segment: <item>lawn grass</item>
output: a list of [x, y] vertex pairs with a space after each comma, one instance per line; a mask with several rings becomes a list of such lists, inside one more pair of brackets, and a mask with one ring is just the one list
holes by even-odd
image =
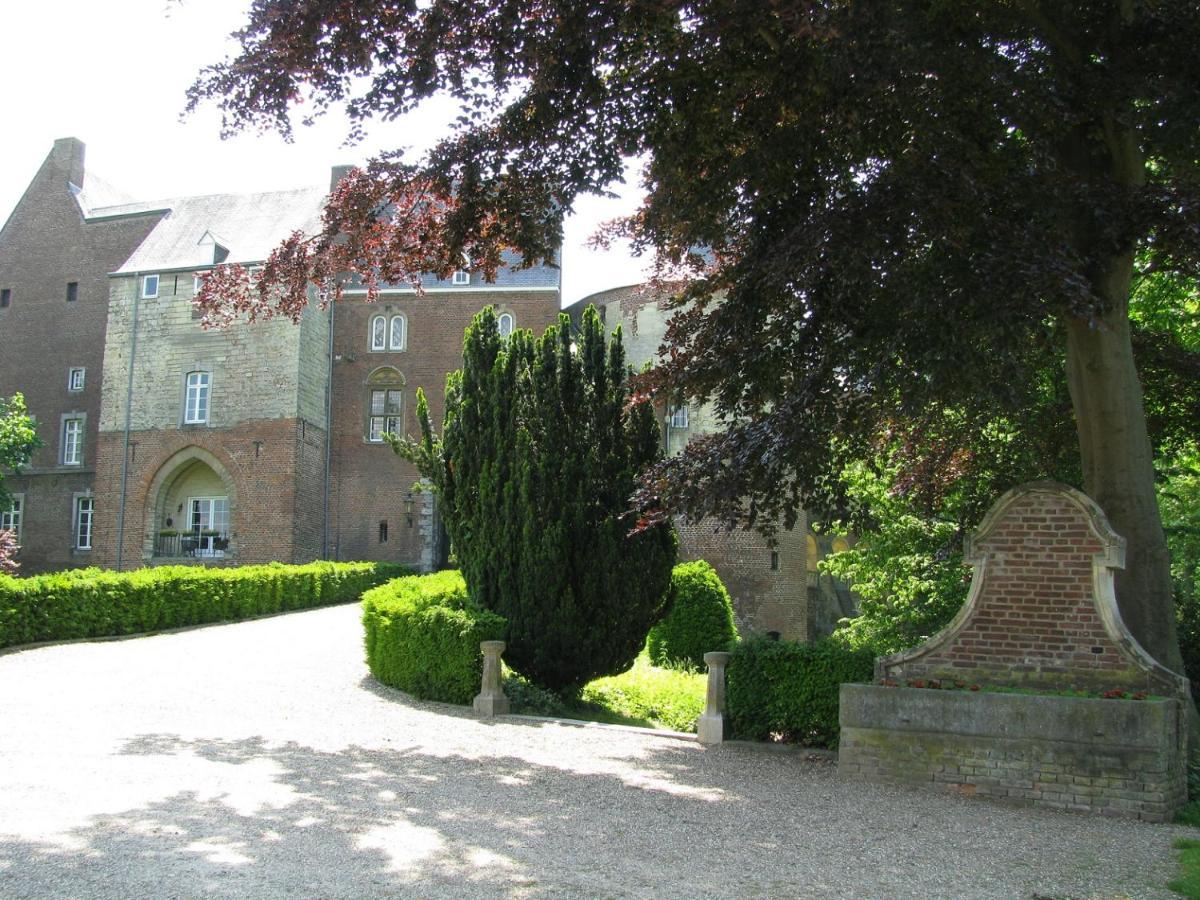
[[527, 681], [518, 674], [507, 669], [505, 687], [515, 713], [549, 716], [624, 725], [688, 732], [694, 732], [696, 720], [704, 708], [707, 676], [684, 670], [653, 666], [644, 651], [628, 672], [590, 681], [575, 698], [564, 699]]
[[1173, 845], [1179, 852], [1179, 862], [1181, 870], [1181, 876], [1168, 884], [1169, 889], [1188, 898], [1200, 898], [1200, 841], [1192, 839], [1179, 839]]
[[590, 707], [635, 724], [647, 723], [652, 727], [685, 732], [695, 732], [697, 719], [704, 709], [707, 675], [682, 670], [652, 666], [647, 655], [643, 651], [630, 670], [622, 674], [593, 680], [585, 686], [576, 705], [586, 713]]

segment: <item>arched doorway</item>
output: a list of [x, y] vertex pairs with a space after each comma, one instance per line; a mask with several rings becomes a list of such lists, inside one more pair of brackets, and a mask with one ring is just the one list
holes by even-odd
[[235, 494], [233, 481], [224, 466], [210, 453], [198, 447], [190, 447], [176, 454], [161, 467], [150, 487], [148, 538], [154, 558], [223, 559], [233, 554]]

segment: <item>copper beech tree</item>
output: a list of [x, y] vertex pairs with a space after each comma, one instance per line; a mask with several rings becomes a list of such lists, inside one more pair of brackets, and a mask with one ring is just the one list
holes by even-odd
[[487, 273], [513, 248], [529, 263], [552, 258], [564, 214], [581, 193], [601, 191], [621, 175], [624, 158], [641, 157], [647, 198], [638, 213], [612, 229], [650, 252], [683, 288], [654, 384], [690, 398], [710, 400], [726, 428], [657, 467], [646, 485], [666, 506], [734, 521], [791, 522], [798, 507], [836, 502], [835, 472], [893, 422], [917, 423], [935, 405], [987, 411], [1019, 406], [1030, 350], [1056, 342], [1064, 356], [1086, 489], [1129, 543], [1117, 593], [1127, 625], [1153, 655], [1179, 670], [1166, 549], [1155, 501], [1152, 460], [1127, 311], [1136, 253], [1158, 269], [1195, 277], [1200, 259], [1200, 84], [1193, 55], [1200, 42], [1200, 7], [1194, 2], [1023, 0], [971, 3], [738, 0], [255, 0], [236, 57], [202, 72], [189, 102], [218, 104], [226, 132], [274, 128], [290, 136], [294, 109], [308, 119], [335, 105], [347, 110], [356, 132], [445, 91], [461, 104], [457, 131], [419, 161], [387, 153], [342, 183], [329, 201], [321, 234], [291, 239], [275, 252], [257, 286], [230, 272], [210, 280], [202, 299], [234, 311], [296, 313], [312, 284], [323, 302], [337, 298], [339, 276], [355, 271], [371, 286], [457, 268], [461, 252]]

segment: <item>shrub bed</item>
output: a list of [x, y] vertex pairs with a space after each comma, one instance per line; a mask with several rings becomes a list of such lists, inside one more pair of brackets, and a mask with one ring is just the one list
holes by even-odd
[[851, 649], [840, 643], [827, 640], [812, 645], [757, 638], [743, 641], [735, 647], [727, 669], [727, 707], [732, 737], [753, 740], [784, 740], [812, 746], [836, 748], [838, 739], [839, 688], [842, 683], [865, 683], [873, 680], [874, 654], [868, 650]]
[[502, 639], [506, 623], [501, 616], [477, 607], [471, 600], [461, 574], [455, 570], [428, 575], [402, 578], [369, 591], [363, 597], [363, 617], [368, 667], [376, 680], [421, 698], [467, 705], [479, 691], [482, 673], [481, 641]]
[[91, 568], [22, 578], [0, 576], [0, 648], [38, 642], [144, 633], [353, 601], [365, 591], [385, 581], [412, 572], [406, 567], [392, 564], [316, 562], [304, 565], [272, 564], [221, 569], [184, 566], [150, 568], [124, 573]]
[[650, 661], [657, 666], [671, 666], [686, 665], [696, 669], [704, 669], [703, 653], [724, 649], [737, 638], [732, 602], [715, 569], [707, 562], [699, 560], [678, 565], [673, 568], [670, 592], [670, 610], [665, 619], [650, 630], [647, 640]]

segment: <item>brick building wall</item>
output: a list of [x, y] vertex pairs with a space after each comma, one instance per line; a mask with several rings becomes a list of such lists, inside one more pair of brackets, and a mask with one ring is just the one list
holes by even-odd
[[[559, 308], [558, 289], [524, 290], [496, 290], [484, 285], [473, 288], [432, 289], [419, 296], [411, 291], [387, 292], [376, 304], [350, 298], [336, 306], [333, 319], [334, 334], [331, 517], [331, 558], [395, 561], [425, 567], [430, 539], [437, 537], [427, 496], [412, 495], [410, 516], [407, 496], [419, 477], [415, 468], [395, 455], [389, 445], [367, 440], [371, 376], [389, 368], [399, 374], [395, 383], [402, 394], [401, 429], [405, 436], [417, 437], [416, 389], [424, 390], [435, 429], [440, 430], [444, 412], [444, 387], [447, 373], [461, 367], [463, 332], [474, 316], [489, 304], [514, 316], [515, 327], [533, 329], [537, 335], [557, 319]], [[404, 316], [407, 330], [405, 349], [372, 351], [370, 327], [373, 318]]]
[[[44, 443], [22, 476], [5, 478], [9, 492], [23, 496], [22, 548], [18, 558], [26, 574], [91, 563], [92, 553], [75, 549], [74, 499], [94, 490], [108, 298], [108, 273], [118, 268], [161, 218], [163, 211], [122, 207], [93, 210], [80, 206], [88, 197], [99, 198], [106, 188], [85, 170], [85, 146], [76, 139], [58, 140], [0, 232], [0, 290], [8, 291], [8, 305], [0, 308], [0, 397], [21, 391], [38, 423], [38, 434]], [[79, 465], [63, 465], [63, 418], [84, 418], [82, 457]], [[83, 368], [83, 390], [68, 390], [69, 369]], [[68, 283], [75, 283], [74, 300], [68, 300]]]
[[206, 564], [227, 564], [304, 561], [310, 557], [298, 551], [298, 543], [311, 548], [314, 539], [310, 532], [297, 541], [296, 505], [304, 500], [303, 485], [296, 477], [296, 450], [301, 441], [302, 422], [293, 419], [251, 420], [235, 426], [198, 429], [153, 429], [131, 432], [127, 490], [123, 530], [119, 526], [121, 465], [124, 436], [122, 432], [103, 432], [100, 437], [96, 498], [97, 547], [96, 564], [117, 568], [117, 535], [123, 531], [120, 568], [130, 569], [160, 561], [181, 562], [172, 556], [154, 557], [154, 537], [164, 529], [180, 530], [187, 509], [163, 509], [160, 502], [173, 474], [196, 459], [213, 469], [223, 479], [229, 500], [230, 546], [223, 557], [203, 559]]

